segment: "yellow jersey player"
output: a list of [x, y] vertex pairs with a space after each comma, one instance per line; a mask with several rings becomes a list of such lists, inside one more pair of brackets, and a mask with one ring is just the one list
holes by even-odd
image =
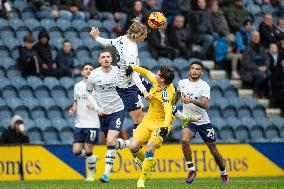
[[[154, 151], [162, 145], [163, 139], [167, 136], [171, 129], [172, 125], [172, 121], [174, 117], [172, 113], [174, 101], [175, 89], [172, 83], [174, 79], [174, 69], [169, 66], [161, 66], [156, 75], [148, 70], [135, 65], [130, 65], [126, 70], [126, 76], [130, 75], [133, 71], [137, 72], [145, 76], [153, 85], [150, 91], [150, 96], [148, 113], [145, 116], [142, 121], [138, 126], [134, 133], [133, 138], [129, 147], [134, 156], [139, 159], [142, 163], [142, 170], [141, 175], [137, 183], [137, 187], [144, 187], [145, 180], [148, 178], [155, 163], [153, 159], [154, 157]], [[146, 143], [148, 141], [145, 156], [141, 149], [141, 146]]]

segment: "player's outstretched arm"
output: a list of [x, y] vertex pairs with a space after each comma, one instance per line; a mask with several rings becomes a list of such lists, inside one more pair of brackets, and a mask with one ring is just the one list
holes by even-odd
[[110, 46], [112, 43], [112, 39], [106, 39], [99, 36], [100, 34], [100, 32], [98, 28], [94, 27], [93, 26], [90, 32], [90, 35], [99, 43], [102, 45], [106, 46]]

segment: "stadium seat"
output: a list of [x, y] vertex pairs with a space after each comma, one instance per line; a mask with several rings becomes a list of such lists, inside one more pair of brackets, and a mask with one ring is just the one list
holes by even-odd
[[[139, 51], [139, 56], [140, 60], [143, 59], [147, 58], [151, 58], [151, 55], [149, 51], [141, 51], [140, 53]], [[142, 66], [142, 65], [141, 64], [141, 66]]]
[[54, 86], [51, 91], [51, 95], [54, 99], [56, 98], [63, 97], [67, 97], [65, 89], [60, 85], [56, 85], [58, 86]]
[[65, 120], [67, 121], [69, 126], [73, 128], [75, 125], [75, 116], [70, 116]]
[[265, 135], [268, 140], [272, 142], [280, 142], [280, 133], [278, 128], [273, 125], [270, 126], [266, 128], [265, 129]]
[[5, 68], [5, 70], [7, 70], [13, 66], [17, 65], [16, 64], [16, 62], [12, 59], [9, 57], [1, 57], [1, 66]]
[[209, 108], [208, 112], [209, 116], [209, 117], [213, 118], [214, 117], [222, 117], [222, 111], [220, 107], [216, 105], [211, 105]]
[[59, 81], [60, 85], [64, 87], [66, 91], [70, 89], [73, 89], [75, 84], [74, 79], [70, 77], [63, 77], [59, 79]]
[[84, 46], [77, 48], [76, 51], [76, 56], [79, 57], [87, 57], [85, 56], [90, 57], [90, 53], [87, 47], [82, 47]]
[[60, 20], [66, 19], [65, 20], [71, 21], [72, 17], [72, 13], [70, 11], [64, 10], [60, 10], [59, 12], [59, 16]]
[[14, 114], [16, 115], [20, 115], [25, 121], [25, 119], [29, 119], [30, 117], [30, 113], [28, 107], [27, 107], [23, 105], [21, 106], [19, 106], [14, 109]]
[[9, 78], [11, 80], [15, 78], [16, 77], [22, 77], [22, 74], [20, 70], [19, 70], [15, 67], [9, 67], [11, 68], [7, 70], [7, 75], [6, 73], [7, 78]]
[[6, 99], [7, 103], [7, 104], [10, 108], [14, 110], [15, 109], [18, 107], [23, 105], [22, 100], [16, 97], [10, 97]]
[[158, 66], [158, 63], [155, 59], [151, 58], [146, 58], [142, 60], [139, 60], [142, 62], [139, 64], [144, 65], [146, 65], [144, 66], [150, 70], [155, 69], [153, 68]]
[[108, 30], [109, 33], [113, 32], [113, 28], [118, 25], [117, 24], [115, 21], [111, 20], [104, 20], [103, 23], [103, 28], [105, 28], [107, 32]]
[[182, 70], [188, 70], [188, 63], [186, 59], [180, 58], [175, 58], [173, 61], [173, 66], [178, 70], [179, 70], [180, 73]]
[[72, 27], [70, 21], [65, 19], [59, 19], [61, 18], [57, 19], [56, 24], [57, 24], [57, 28], [58, 26], [62, 31], [66, 31], [66, 30], [71, 28], [72, 30]]
[[0, 109], [0, 119], [3, 120], [5, 118], [9, 118], [9, 119], [13, 116], [13, 112], [11, 108], [10, 107], [6, 105], [7, 106], [1, 106]]
[[251, 114], [251, 111], [249, 107], [247, 106], [240, 106], [238, 109], [238, 117], [240, 118], [249, 117], [253, 116]]
[[242, 125], [244, 125], [248, 127], [249, 128], [251, 128], [257, 125], [256, 121], [254, 121], [256, 120], [250, 117], [246, 117], [242, 118], [240, 117], [242, 121]]
[[70, 127], [66, 128], [64, 128], [64, 129], [60, 131], [60, 139], [63, 145], [64, 144], [69, 144], [69, 145], [73, 143], [74, 139], [74, 130]]
[[42, 140], [42, 133], [40, 129], [35, 127], [28, 130], [28, 135], [30, 144], [44, 144]]
[[25, 126], [28, 130], [32, 128], [35, 128], [36, 126], [35, 122], [32, 120], [28, 118], [25, 118], [24, 120], [24, 124]]
[[238, 127], [233, 131], [235, 131], [235, 135], [237, 140], [242, 143], [246, 143], [249, 142], [250, 137], [249, 133], [249, 129], [245, 126], [241, 125], [243, 126]]
[[[10, 51], [6, 46], [2, 45], [0, 47], [0, 56], [4, 58], [5, 57], [7, 57], [7, 59], [10, 55]], [[0, 66], [4, 68], [6, 67], [2, 66], [2, 61]]]
[[43, 131], [49, 128], [52, 128], [53, 127], [51, 121], [47, 119], [43, 118], [36, 118], [35, 121], [36, 126]]
[[6, 129], [11, 125], [11, 121], [10, 117], [8, 118], [9, 117], [1, 119], [1, 127], [4, 127]]
[[63, 130], [61, 129], [69, 128], [69, 124], [65, 119], [59, 118], [54, 118], [53, 120], [52, 118], [52, 123], [53, 127], [54, 127], [59, 131]]
[[21, 27], [19, 28], [18, 28], [16, 32], [16, 36], [19, 41], [22, 40], [23, 40], [24, 36], [31, 34], [28, 28], [26, 27]]
[[2, 93], [2, 97], [4, 97], [6, 99], [13, 97], [18, 97], [17, 89], [13, 86], [9, 85], [4, 87], [3, 86]]
[[42, 19], [40, 22], [41, 26], [44, 28], [45, 28], [46, 31], [49, 31], [51, 28], [56, 27], [57, 27], [57, 25], [55, 21], [50, 19]]
[[24, 9], [26, 10], [21, 11], [20, 16], [21, 14], [21, 19], [24, 20], [28, 19], [35, 18], [35, 15], [32, 9], [28, 8]]
[[51, 90], [54, 86], [59, 85], [59, 82], [57, 78], [53, 77], [52, 77], [48, 76], [50, 77], [45, 77], [43, 82], [45, 83], [43, 84]]
[[237, 117], [237, 111], [235, 107], [231, 105], [229, 105], [227, 106], [223, 108], [222, 107], [222, 111], [223, 117], [227, 118], [230, 117]]
[[264, 131], [262, 127], [258, 126], [255, 126], [250, 129], [251, 142], [267, 142], [267, 141], [264, 136]]
[[17, 46], [11, 50], [11, 55], [12, 59], [17, 60], [18, 60], [19, 56], [19, 46]]
[[35, 96], [38, 98], [43, 97], [49, 97], [50, 95], [49, 89], [45, 86], [41, 85], [43, 86], [39, 86], [33, 91], [35, 92]]
[[272, 119], [273, 124], [279, 129], [284, 128], [284, 118], [282, 117], [274, 117], [276, 118]]
[[96, 27], [100, 29], [101, 31], [102, 29], [105, 30], [103, 26], [103, 24], [100, 20], [90, 19], [89, 19], [87, 23], [87, 25], [91, 28], [92, 27]]
[[5, 88], [7, 86], [11, 86], [10, 82], [11, 81], [5, 78], [1, 78], [0, 87], [0, 88], [2, 91], [4, 87]]
[[[20, 41], [21, 40], [17, 40], [19, 39], [12, 37], [7, 38], [3, 39], [3, 41], [6, 47], [8, 47], [10, 51], [13, 58], [14, 58], [13, 55], [13, 51], [14, 51], [20, 47], [21, 46]], [[16, 60], [15, 58], [14, 60]], [[17, 56], [18, 58], [18, 55]]]
[[226, 120], [222, 119], [221, 117], [213, 116], [211, 119], [212, 126], [216, 128], [220, 129], [224, 127], [226, 127], [227, 123]]
[[31, 110], [37, 106], [39, 106], [39, 103], [37, 99], [32, 97], [24, 97], [22, 98], [23, 104], [24, 105], [30, 109], [28, 110]]
[[64, 38], [69, 39], [74, 38], [78, 38], [78, 34], [76, 30], [74, 29], [76, 28], [67, 28], [64, 32]]
[[224, 97], [227, 98], [238, 98], [238, 93], [236, 89], [232, 87], [228, 87], [230, 88], [226, 88], [224, 92]]
[[11, 85], [18, 89], [24, 86], [27, 86], [27, 84], [26, 80], [22, 77], [14, 77], [14, 78], [9, 81], [11, 81]]
[[56, 106], [49, 107], [46, 112], [47, 112], [47, 115], [49, 119], [61, 118], [63, 117], [61, 108], [59, 106], [55, 105]]
[[222, 127], [224, 128], [220, 129], [219, 135], [220, 133], [220, 138], [226, 143], [235, 143], [238, 141], [235, 138], [235, 134], [233, 129], [231, 127], [225, 126], [227, 127]]
[[29, 85], [34, 89], [35, 89], [40, 86], [44, 85], [42, 79], [38, 78], [40, 77], [33, 76], [29, 76], [27, 79], [27, 84]]
[[74, 90], [73, 89], [69, 89], [67, 92], [68, 96], [69, 99], [73, 99], [74, 97]]
[[53, 36], [50, 40], [50, 44], [58, 49], [61, 49], [62, 45], [64, 39], [62, 37], [58, 36]]
[[52, 38], [63, 38], [62, 32], [59, 30], [50, 30], [49, 33], [50, 36], [52, 36]]
[[34, 97], [34, 93], [32, 88], [28, 85], [26, 85], [21, 87], [18, 89], [18, 91], [19, 97], [23, 99], [23, 98], [28, 97]]
[[162, 65], [173, 66], [173, 62], [170, 60], [172, 59], [166, 58], [161, 57], [157, 59], [159, 60], [157, 61], [159, 66]]
[[8, 22], [10, 27], [13, 28], [14, 31], [17, 31], [18, 29], [19, 28], [25, 26], [25, 24], [21, 19], [17, 18], [13, 18], [8, 21], [10, 22]]
[[[5, 76], [5, 72], [4, 68], [0, 66], [0, 78], [4, 78]], [[0, 56], [1, 56], [1, 55], [0, 54]]]
[[2, 18], [0, 18], [0, 28], [2, 29], [9, 28], [9, 24], [6, 19]]
[[256, 119], [260, 117], [266, 117], [266, 115], [264, 107], [260, 106], [253, 108], [252, 113], [254, 118], [256, 118]]
[[46, 112], [44, 108], [45, 107], [39, 106], [37, 106], [32, 109], [30, 111], [32, 119], [34, 120], [38, 118], [45, 118], [46, 116]]
[[256, 118], [257, 125], [258, 125], [265, 129], [268, 127], [273, 126], [273, 124], [268, 118], [264, 117], [260, 117]]
[[4, 128], [1, 124], [0, 126], [0, 135], [1, 137], [4, 132], [5, 132], [6, 128]]
[[63, 97], [57, 97], [59, 98], [55, 98], [55, 100], [56, 104], [62, 108], [62, 110], [68, 110], [70, 106], [72, 103], [72, 99], [70, 99]]
[[24, 22], [26, 26], [31, 30], [29, 31], [39, 30], [39, 31], [43, 29], [43, 28], [38, 20], [37, 20], [33, 18], [27, 18], [29, 19], [25, 19]]
[[49, 109], [51, 107], [56, 105], [56, 104], [53, 98], [47, 97], [43, 97], [39, 98], [39, 104], [46, 109]]
[[73, 20], [71, 23], [72, 27], [76, 29], [78, 33], [84, 30], [90, 31], [90, 29], [91, 29], [85, 21], [80, 19], [75, 19], [77, 20]]
[[[211, 89], [212, 96], [223, 96], [223, 93], [222, 88], [221, 88], [217, 86], [212, 86]], [[187, 76], [188, 75], [188, 71], [181, 71], [183, 72], [187, 72]], [[184, 73], [183, 75], [185, 75]], [[186, 78], [185, 76], [184, 78]]]
[[46, 129], [43, 133], [43, 138], [45, 143], [48, 144], [60, 144], [58, 133], [58, 131], [54, 128], [50, 128]]
[[235, 129], [239, 127], [242, 126], [242, 120], [238, 118], [234, 117], [224, 117], [226, 118], [226, 122], [228, 126], [233, 127], [231, 128]]
[[[73, 37], [69, 39], [71, 42], [74, 49], [78, 49], [80, 47], [84, 47], [84, 44], [82, 40], [76, 37]], [[82, 58], [84, 57], [79, 57]]]

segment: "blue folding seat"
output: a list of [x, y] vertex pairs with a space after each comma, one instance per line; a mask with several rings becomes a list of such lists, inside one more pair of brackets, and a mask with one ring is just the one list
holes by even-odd
[[27, 85], [20, 87], [18, 90], [19, 97], [23, 99], [23, 98], [30, 97], [34, 97], [34, 93], [32, 87], [28, 86], [30, 85]]
[[60, 20], [64, 20], [63, 19], [71, 21], [72, 17], [72, 13], [70, 11], [64, 10], [60, 10], [59, 12], [59, 16]]
[[7, 71], [7, 79], [8, 77], [11, 81], [12, 80], [17, 77], [22, 77], [22, 74], [20, 70], [19, 70], [15, 67], [10, 67]]
[[236, 139], [242, 143], [246, 143], [249, 142], [250, 138], [249, 129], [245, 126], [242, 125], [236, 128], [235, 129], [235, 133]]
[[14, 110], [15, 109], [18, 107], [23, 105], [23, 104], [22, 100], [16, 97], [10, 97], [6, 99], [7, 104], [10, 108]]
[[55, 86], [59, 85], [59, 82], [57, 78], [53, 77], [45, 77], [43, 83], [44, 81], [44, 85], [50, 89], [50, 90]]
[[39, 106], [39, 104], [38, 99], [31, 97], [25, 97], [23, 98], [22, 99], [23, 105], [25, 105], [30, 111], [34, 108], [38, 106]]
[[60, 85], [64, 87], [65, 89], [66, 90], [73, 89], [75, 84], [74, 79], [70, 77], [63, 77], [59, 79], [59, 81]]
[[72, 100], [64, 97], [57, 97], [59, 98], [55, 98], [55, 101], [57, 105], [61, 107], [61, 109], [67, 112], [67, 111], [70, 107], [72, 103]]
[[240, 118], [249, 117], [253, 116], [250, 114], [252, 114], [250, 108], [248, 106], [242, 105], [244, 106], [240, 106], [238, 109], [238, 117]]
[[35, 106], [34, 108], [30, 110], [30, 113], [33, 120], [34, 118], [34, 120], [38, 118], [45, 118], [46, 116], [46, 112], [44, 108], [45, 107], [39, 106]]
[[238, 94], [237, 90], [233, 87], [229, 87], [225, 89], [224, 93], [224, 97], [227, 98], [238, 98]]
[[149, 51], [142, 51], [140, 52], [139, 53], [139, 57], [140, 59], [151, 58], [152, 57]]
[[[221, 88], [217, 86], [212, 86], [211, 89], [212, 96], [223, 96], [223, 92]], [[181, 72], [184, 73], [183, 76], [183, 78], [187, 78], [185, 76], [186, 73], [188, 76], [188, 70], [185, 70]]]
[[[70, 116], [66, 119], [67, 121], [69, 126], [73, 128], [75, 125], [75, 117], [74, 116]], [[125, 125], [125, 124], [124, 123], [124, 125]]]
[[76, 19], [77, 20], [73, 20], [71, 23], [72, 27], [74, 28], [79, 32], [84, 31], [82, 30], [86, 30], [90, 31], [90, 28], [84, 20]]
[[8, 47], [10, 51], [13, 58], [14, 58], [13, 55], [13, 51], [14, 51], [20, 47], [21, 46], [20, 41], [21, 40], [17, 40], [19, 39], [12, 37], [7, 38], [3, 39], [4, 44]]
[[150, 70], [151, 70], [158, 66], [158, 63], [155, 59], [151, 58], [146, 58], [143, 60], [141, 60], [141, 64], [144, 65], [145, 65], [145, 67], [149, 69]]
[[41, 26], [44, 28], [46, 28], [44, 29], [48, 31], [52, 28], [57, 27], [57, 25], [55, 21], [50, 19], [42, 19], [40, 22]]
[[9, 117], [5, 117], [7, 118], [3, 118], [1, 121], [1, 126], [5, 128], [6, 130], [9, 126], [10, 128], [11, 122], [11, 118]]
[[41, 97], [43, 98], [39, 98], [39, 104], [46, 109], [49, 109], [51, 107], [56, 105], [56, 104], [53, 98], [47, 97]]
[[26, 27], [21, 27], [17, 29], [16, 34], [17, 39], [19, 40], [23, 40], [24, 36], [29, 35], [31, 34], [28, 28], [25, 26]]
[[49, 89], [45, 86], [41, 85], [43, 86], [38, 86], [34, 91], [36, 97], [38, 98], [45, 97], [49, 97], [50, 95]]
[[262, 127], [258, 125], [253, 126], [250, 130], [251, 142], [266, 142], [269, 140], [265, 139], [264, 131]]
[[228, 117], [237, 117], [237, 111], [235, 107], [231, 105], [227, 105], [227, 106], [222, 108], [222, 111], [223, 117], [227, 118]]
[[209, 117], [213, 118], [214, 117], [222, 117], [222, 111], [219, 105], [211, 105], [209, 108], [208, 112], [209, 116]]
[[18, 89], [22, 87], [27, 85], [27, 83], [25, 79], [21, 77], [13, 77], [15, 78], [11, 79], [11, 85]]
[[[11, 56], [13, 60], [18, 60], [19, 56], [19, 46], [15, 46], [15, 47], [11, 49]], [[18, 45], [16, 43], [13, 45]]]
[[73, 89], [69, 89], [67, 92], [68, 96], [69, 99], [73, 99], [74, 97], [74, 90]]
[[90, 53], [87, 47], [80, 47], [76, 49], [76, 56], [79, 57], [90, 57]]
[[49, 119], [61, 118], [63, 117], [61, 108], [58, 106], [56, 105], [48, 108], [46, 112], [47, 112], [47, 115]]
[[43, 85], [43, 82], [41, 78], [34, 76], [29, 76], [26, 80], [28, 85], [30, 85], [33, 89], [37, 89], [36, 88]]
[[[84, 45], [93, 51], [99, 52], [97, 51], [99, 50], [103, 47], [98, 43], [94, 43], [94, 39], [89, 35], [90, 36], [86, 36], [83, 38], [81, 38], [83, 42]], [[97, 59], [97, 56], [93, 56], [93, 58]]]
[[[10, 54], [10, 50], [5, 46], [0, 46], [0, 56], [4, 58], [8, 58], [7, 57], [9, 58]], [[2, 61], [1, 63], [1, 67], [5, 67], [3, 66], [2, 65]]]
[[54, 126], [57, 130], [61, 131], [62, 129], [69, 128], [69, 124], [65, 119], [59, 118], [54, 118], [53, 120], [52, 118], [52, 122], [53, 128]]
[[173, 66], [180, 72], [183, 70], [188, 70], [188, 63], [186, 59], [182, 58], [175, 58], [173, 61]]
[[273, 125], [271, 125], [265, 128], [265, 135], [268, 140], [272, 142], [281, 142], [280, 137], [280, 133], [279, 129], [275, 126]]
[[15, 30], [13, 31], [17, 31], [18, 28], [21, 27], [25, 26], [25, 24], [21, 19], [17, 18], [13, 18], [9, 20], [9, 26]]
[[6, 105], [7, 106], [1, 106], [0, 109], [0, 119], [3, 120], [5, 118], [11, 118], [13, 116], [13, 112], [11, 108], [10, 107]]
[[113, 20], [104, 20], [103, 23], [103, 28], [107, 29], [105, 30], [108, 31], [110, 34], [113, 30], [113, 28], [118, 24]]
[[242, 120], [235, 117], [226, 117], [226, 121], [227, 125], [233, 128], [233, 129], [237, 129], [235, 128], [242, 126]]
[[100, 20], [90, 19], [89, 18], [87, 25], [91, 28], [92, 27], [96, 27], [100, 29], [100, 31], [105, 30], [105, 29], [102, 22]]
[[43, 131], [49, 128], [53, 127], [51, 121], [42, 117], [40, 118], [33, 119], [35, 120], [35, 122], [36, 126], [42, 130]]
[[47, 144], [58, 145], [56, 144], [61, 144], [59, 140], [59, 138], [58, 131], [54, 128], [50, 128], [46, 129], [43, 133], [44, 142]]
[[67, 144], [71, 145], [73, 143], [74, 139], [74, 130], [70, 127], [66, 128], [65, 128], [60, 131], [60, 139], [63, 144]]
[[242, 125], [247, 126], [249, 128], [251, 128], [257, 125], [256, 121], [254, 121], [256, 120], [250, 117], [243, 117], [242, 119], [241, 117], [242, 123]]
[[26, 26], [31, 30], [29, 31], [33, 31], [34, 32], [36, 30], [40, 31], [40, 30], [44, 29], [43, 28], [38, 20], [37, 20], [33, 18], [27, 18], [29, 19], [25, 19], [24, 22]]
[[0, 18], [0, 28], [3, 29], [10, 27], [9, 26], [9, 25], [6, 19], [2, 18]]
[[54, 86], [51, 91], [51, 96], [54, 98], [67, 97], [66, 91], [65, 90], [62, 86], [58, 85], [56, 86]]
[[4, 87], [12, 85], [10, 83], [10, 82], [11, 81], [5, 78], [1, 78], [0, 87], [0, 88], [2, 91]]
[[50, 43], [53, 47], [54, 45], [57, 49], [61, 49], [62, 45], [64, 39], [60, 36], [54, 36], [50, 39]]
[[222, 128], [219, 131], [220, 138], [221, 138], [223, 142], [228, 143], [235, 143], [239, 142], [235, 139], [235, 134], [233, 129], [230, 127], [227, 126]]
[[159, 58], [158, 59], [158, 63], [159, 67], [161, 65], [173, 66], [173, 62], [170, 60], [172, 59], [161, 57]]
[[64, 36], [66, 39], [77, 38], [78, 38], [78, 34], [76, 29], [74, 28], [67, 28], [64, 32]]
[[255, 107], [252, 109], [252, 114], [254, 118], [265, 117], [266, 117], [266, 113], [264, 107], [260, 105]]
[[71, 42], [74, 49], [78, 49], [80, 47], [84, 47], [84, 44], [81, 39], [80, 39], [76, 37], [73, 37], [69, 39]]
[[25, 1], [21, 0], [14, 0], [13, 3], [13, 7], [21, 11], [23, 11], [25, 8], [29, 7], [28, 3], [24, 0]]
[[32, 9], [28, 8], [24, 9], [26, 10], [21, 11], [20, 16], [21, 14], [21, 19], [24, 20], [28, 19], [35, 18], [35, 15]]
[[282, 117], [275, 117], [275, 119], [274, 117], [272, 121], [275, 126], [279, 129], [280, 129], [284, 128], [284, 118]]
[[4, 57], [2, 58], [1, 56], [1, 66], [5, 68], [7, 70], [11, 67], [16, 65], [16, 62], [12, 59], [9, 57]]
[[56, 24], [57, 24], [57, 28], [58, 26], [62, 31], [66, 31], [68, 29], [72, 28], [70, 21], [65, 19], [59, 19], [61, 18], [57, 19]]
[[28, 118], [25, 118], [24, 120], [24, 124], [25, 126], [28, 130], [32, 128], [35, 128], [36, 126], [35, 122], [32, 120]]
[[212, 125], [214, 128], [218, 128], [219, 129], [225, 127], [227, 125], [226, 120], [225, 120], [220, 117], [212, 117], [211, 120]]
[[[4, 68], [0, 66], [0, 77], [1, 79], [5, 77], [5, 72]], [[1, 56], [1, 55], [0, 54], [0, 56]]]
[[14, 38], [15, 36], [15, 34], [12, 28], [8, 27], [4, 28], [3, 28], [0, 33], [0, 35], [2, 39], [10, 38]]
[[62, 32], [59, 30], [50, 30], [49, 33], [50, 36], [52, 36], [52, 38], [63, 38]]
[[6, 99], [13, 97], [18, 97], [17, 89], [13, 86], [9, 85], [2, 88], [2, 97], [4, 97]]
[[40, 129], [35, 127], [32, 128], [28, 130], [29, 143], [32, 144], [44, 144], [42, 138], [42, 133]]
[[25, 121], [25, 119], [29, 119], [30, 117], [30, 113], [28, 107], [27, 107], [23, 105], [21, 106], [19, 106], [14, 109], [14, 114], [16, 115], [20, 115]]

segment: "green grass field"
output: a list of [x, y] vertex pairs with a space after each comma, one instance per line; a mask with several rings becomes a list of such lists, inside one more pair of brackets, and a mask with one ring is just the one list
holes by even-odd
[[[230, 184], [222, 184], [218, 178], [213, 178], [207, 179], [197, 178], [193, 184], [189, 185], [185, 183], [183, 179], [163, 179], [149, 180], [146, 184], [146, 189], [183, 189], [187, 188], [194, 189], [284, 189], [284, 177], [258, 177], [256, 178], [232, 178]], [[0, 189], [37, 189], [35, 188], [44, 189], [136, 189], [136, 180], [111, 180], [111, 182], [107, 184], [101, 183], [97, 180], [95, 182], [73, 181], [16, 181], [18, 182], [6, 181], [0, 182]]]

